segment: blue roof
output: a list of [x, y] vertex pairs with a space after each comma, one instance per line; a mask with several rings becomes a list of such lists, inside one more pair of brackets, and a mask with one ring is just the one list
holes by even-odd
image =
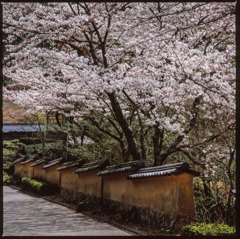
[[[3, 133], [14, 132], [37, 132], [39, 130], [39, 126], [38, 125], [30, 124], [3, 124], [3, 128], [2, 129]], [[41, 126], [42, 129], [45, 126]]]

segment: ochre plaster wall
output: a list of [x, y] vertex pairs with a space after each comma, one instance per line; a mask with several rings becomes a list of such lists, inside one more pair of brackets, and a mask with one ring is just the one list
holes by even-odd
[[130, 180], [127, 179], [127, 174], [109, 175], [104, 176], [103, 180], [104, 180], [103, 194], [104, 198], [141, 207], [153, 209], [155, 211], [172, 215], [181, 215], [185, 216], [194, 217], [195, 215], [193, 195], [193, 184], [192, 186], [193, 177], [192, 175], [185, 173], [179, 175], [163, 176], [159, 177]]
[[61, 188], [66, 189], [72, 191], [76, 191], [77, 193], [78, 187], [78, 176], [75, 172], [75, 170], [78, 168], [76, 167], [72, 168], [71, 168], [64, 170], [60, 171], [61, 175], [60, 180], [61, 180], [60, 184]]
[[48, 182], [59, 186], [60, 184], [60, 172], [56, 169], [60, 167], [60, 164], [57, 164], [53, 166], [45, 169], [45, 180]]
[[19, 162], [15, 164], [14, 167], [14, 175], [19, 175], [20, 177], [22, 170], [22, 166], [24, 165], [19, 164], [22, 162]]
[[125, 199], [123, 200], [124, 195], [127, 195], [128, 191], [127, 189], [131, 183], [131, 181], [127, 179], [128, 173], [120, 173], [122, 174], [118, 174], [102, 176], [103, 178], [103, 198], [109, 199], [115, 201], [121, 202], [125, 202], [127, 200]]
[[97, 176], [98, 170], [91, 170], [93, 171], [89, 171], [81, 173], [78, 174], [78, 192], [84, 193], [89, 195], [97, 197], [101, 197], [101, 180], [102, 180], [100, 176]]
[[178, 186], [177, 199], [178, 211], [180, 215], [187, 215], [193, 218], [195, 218], [195, 204], [194, 199], [193, 180], [193, 176], [189, 174], [185, 173], [178, 176], [181, 180], [177, 180]]
[[30, 162], [23, 164], [22, 165], [21, 173], [20, 174], [21, 177], [25, 177], [32, 178], [33, 168], [32, 169], [31, 165], [33, 162], [34, 161], [30, 161]]
[[41, 180], [45, 180], [45, 169], [43, 169], [44, 163], [37, 165], [31, 168], [33, 168], [33, 177]]

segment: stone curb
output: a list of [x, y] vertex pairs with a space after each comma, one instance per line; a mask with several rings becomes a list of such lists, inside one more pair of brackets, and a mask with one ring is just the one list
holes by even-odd
[[[143, 232], [136, 229], [134, 229], [124, 225], [124, 226], [119, 223], [114, 221], [110, 221], [97, 216], [91, 214], [87, 212], [80, 212], [83, 214], [88, 216], [89, 217], [99, 221], [107, 223], [118, 228], [126, 231], [131, 233], [135, 233], [131, 236], [147, 236], [147, 234]], [[75, 208], [69, 205], [62, 202], [59, 202], [52, 199], [50, 199], [44, 196], [41, 196], [37, 194], [27, 191], [23, 190], [20, 188], [16, 186], [11, 185], [7, 185], [12, 188], [20, 191], [25, 194], [26, 194], [39, 198], [41, 198], [47, 201], [58, 204], [73, 210], [75, 211]]]

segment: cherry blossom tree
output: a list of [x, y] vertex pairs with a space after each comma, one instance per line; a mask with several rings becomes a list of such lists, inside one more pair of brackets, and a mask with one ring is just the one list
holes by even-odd
[[[76, 122], [80, 120], [89, 122], [100, 131], [119, 143], [125, 158], [129, 152], [133, 160], [145, 160], [153, 157], [153, 165], [161, 165], [175, 155], [182, 155], [197, 165], [204, 164], [205, 157], [198, 156], [204, 154], [204, 149], [199, 146], [208, 144], [205, 150], [211, 150], [213, 146], [217, 154], [208, 153], [209, 160], [214, 163], [217, 155], [223, 151], [213, 143], [215, 139], [234, 131], [235, 119], [235, 27], [234, 23], [235, 13], [235, 3], [37, 3], [3, 3], [3, 27], [7, 37], [5, 41], [7, 53], [5, 60], [4, 75], [14, 80], [14, 84], [23, 87], [18, 92], [4, 88], [4, 96], [33, 112], [38, 111], [54, 111], [73, 117]], [[211, 122], [219, 126], [213, 128]]]

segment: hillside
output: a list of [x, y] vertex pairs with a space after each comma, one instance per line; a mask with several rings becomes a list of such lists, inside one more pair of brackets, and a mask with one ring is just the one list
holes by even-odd
[[[3, 101], [3, 122], [4, 124], [9, 123], [31, 123], [36, 122], [36, 118], [34, 119], [35, 118], [31, 115], [24, 115], [26, 114], [26, 110], [23, 108], [11, 102], [7, 101]], [[43, 119], [44, 118], [40, 116], [42, 122]]]

